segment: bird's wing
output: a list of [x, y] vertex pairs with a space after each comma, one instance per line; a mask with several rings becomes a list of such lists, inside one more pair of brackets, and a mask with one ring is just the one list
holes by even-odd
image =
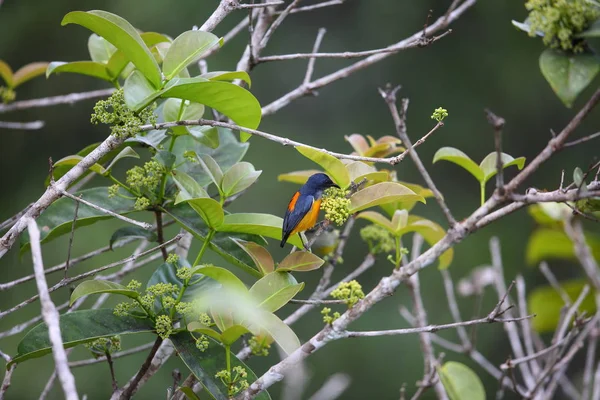
[[301, 195], [299, 191], [292, 197], [285, 214], [283, 224], [283, 237], [285, 241], [294, 229], [306, 215], [310, 211], [315, 200], [313, 196], [309, 195]]

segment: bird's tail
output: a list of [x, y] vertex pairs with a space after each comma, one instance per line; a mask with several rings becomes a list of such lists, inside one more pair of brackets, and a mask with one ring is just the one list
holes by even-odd
[[283, 237], [280, 243], [280, 247], [282, 247], [283, 248], [287, 241], [290, 235], [290, 233], [284, 233]]

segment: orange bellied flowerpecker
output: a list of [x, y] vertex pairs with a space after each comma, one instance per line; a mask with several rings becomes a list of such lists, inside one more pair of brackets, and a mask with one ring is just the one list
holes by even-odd
[[295, 193], [289, 203], [284, 217], [282, 233], [282, 239], [280, 245], [282, 248], [291, 235], [305, 231], [311, 228], [316, 224], [320, 208], [321, 200], [323, 193], [327, 188], [334, 187], [340, 188], [325, 173], [317, 173], [309, 177], [308, 181]]

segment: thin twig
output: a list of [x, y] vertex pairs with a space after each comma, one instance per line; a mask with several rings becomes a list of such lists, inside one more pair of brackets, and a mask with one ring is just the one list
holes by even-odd
[[496, 188], [501, 196], [504, 194], [503, 163], [502, 156], [502, 130], [506, 121], [501, 117], [495, 114], [489, 109], [485, 109], [486, 116], [489, 124], [493, 126], [494, 132], [494, 139], [496, 154]]
[[125, 390], [121, 394], [119, 399], [124, 400], [130, 399], [137, 389], [138, 384], [150, 366], [154, 357], [164, 339], [157, 337], [152, 348], [145, 361], [136, 375], [134, 379], [130, 382]]
[[583, 379], [582, 386], [583, 386], [581, 399], [589, 399], [592, 392], [592, 387], [594, 371], [594, 365], [596, 357], [596, 349], [597, 349], [599, 329], [597, 325], [592, 331], [589, 336], [588, 345], [584, 370], [583, 375]]
[[61, 335], [58, 312], [50, 297], [44, 271], [40, 240], [40, 233], [37, 224], [34, 219], [28, 219], [28, 230], [31, 242], [31, 250], [37, 286], [41, 304], [42, 314], [48, 329], [49, 338], [52, 346], [52, 351], [54, 358], [56, 371], [64, 393], [67, 400], [79, 400], [74, 378], [68, 366], [68, 362]]
[[28, 130], [38, 130], [44, 127], [45, 124], [44, 121], [38, 120], [39, 121], [25, 122], [16, 122], [0, 121], [0, 129]]
[[11, 384], [11, 380], [13, 372], [16, 367], [16, 363], [12, 365], [7, 369], [6, 369], [4, 377], [2, 382], [2, 386], [0, 388], [0, 400], [4, 400], [5, 399], [5, 395]]
[[550, 284], [560, 296], [566, 306], [569, 307], [571, 304], [571, 299], [564, 289], [560, 284], [548, 266], [547, 262], [544, 261], [540, 263], [539, 269], [546, 278]]
[[[309, 57], [308, 65], [305, 76], [303, 82], [305, 84], [309, 84], [312, 78], [316, 61], [316, 57]], [[324, 36], [326, 32], [326, 28], [320, 28], [313, 46], [313, 53], [317, 53], [318, 51]], [[265, 58], [261, 58], [258, 60], [262, 60]]]
[[[48, 289], [50, 293], [55, 291], [72, 283], [92, 276], [104, 271], [137, 259], [144, 256], [152, 253], [158, 250], [163, 246], [167, 246], [179, 240], [180, 236], [178, 235], [161, 245], [155, 247], [137, 255], [133, 255], [119, 261], [107, 265], [81, 274], [71, 278], [63, 279], [52, 287]], [[4, 318], [5, 316], [22, 308], [38, 299], [40, 295], [35, 295], [30, 298], [9, 309], [0, 312], [0, 319]]]
[[592, 134], [576, 140], [564, 143], [563, 147], [571, 147], [594, 139], [598, 137], [600, 137], [600, 132], [595, 132], [597, 133]]
[[74, 214], [69, 241], [67, 254], [67, 258], [65, 263], [64, 278], [67, 278], [68, 271], [70, 264], [71, 257], [71, 253], [73, 242], [76, 225], [76, 221], [78, 216], [79, 206], [80, 202], [76, 202]]
[[0, 113], [3, 113], [33, 108], [46, 107], [62, 104], [73, 104], [80, 101], [110, 96], [115, 90], [113, 87], [108, 89], [103, 89], [78, 93], [35, 99], [18, 101], [8, 104], [0, 104]]
[[296, 13], [312, 11], [316, 9], [327, 7], [331, 6], [344, 4], [345, 0], [331, 0], [329, 1], [324, 1], [324, 2], [311, 5], [308, 6], [298, 7], [294, 9], [290, 12], [290, 14], [294, 14]]
[[15, 223], [20, 217], [26, 213], [33, 203], [31, 203], [21, 211], [4, 221], [4, 222], [0, 223], [0, 231], [2, 231]]
[[80, 197], [73, 195], [65, 190], [57, 188], [58, 191], [64, 196], [72, 199], [94, 209], [111, 216], [123, 221], [142, 228], [148, 230], [152, 229], [154, 225], [144, 222], [137, 221], [104, 208], [94, 204]]
[[[155, 342], [151, 342], [126, 350], [112, 354], [111, 357], [113, 360], [135, 354], [142, 352], [149, 349], [153, 347], [154, 343]], [[74, 368], [92, 365], [96, 364], [101, 363], [107, 360], [106, 356], [100, 356], [96, 358], [91, 358], [83, 360], [77, 361], [72, 361], [68, 364], [70, 368]]]
[[[401, 87], [393, 88], [389, 87], [385, 89], [379, 89], [380, 94], [387, 104], [391, 114], [397, 134], [407, 148], [406, 152], [408, 152], [413, 161], [430, 190], [432, 191], [450, 226], [451, 227], [457, 223], [448, 207], [441, 193], [436, 186], [412, 144], [408, 136], [406, 126], [406, 114], [408, 106], [408, 99], [402, 99], [401, 112], [399, 114], [396, 104], [396, 93]], [[439, 122], [432, 131], [436, 130], [444, 124]]]
[[235, 7], [238, 9], [245, 9], [262, 8], [266, 7], [277, 6], [286, 3], [283, 1], [273, 1], [269, 2], [260, 3], [252, 4], [239, 4]]

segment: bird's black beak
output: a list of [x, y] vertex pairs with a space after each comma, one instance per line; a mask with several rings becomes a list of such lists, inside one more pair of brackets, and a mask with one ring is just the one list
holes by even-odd
[[341, 189], [337, 184], [333, 183], [332, 183], [331, 187], [335, 187], [336, 188]]

